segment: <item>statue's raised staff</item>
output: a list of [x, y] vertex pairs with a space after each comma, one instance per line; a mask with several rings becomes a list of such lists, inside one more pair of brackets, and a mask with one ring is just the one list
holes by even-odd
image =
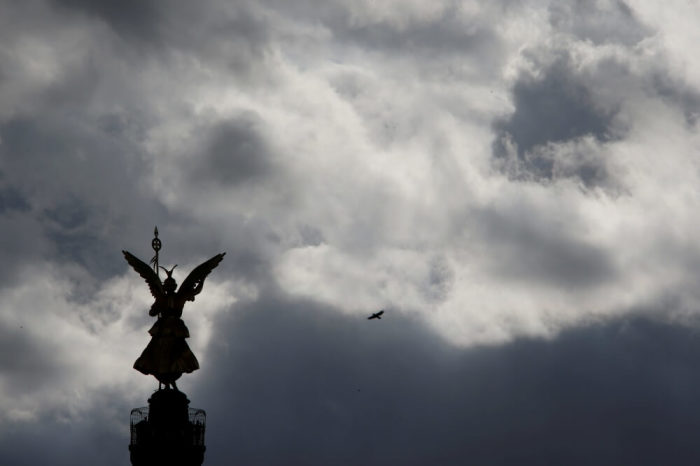
[[[150, 316], [158, 316], [157, 320], [150, 330], [151, 340], [134, 364], [134, 368], [147, 375], [154, 375], [160, 384], [177, 389], [175, 382], [183, 373], [190, 373], [199, 368], [199, 363], [185, 340], [190, 334], [181, 317], [185, 301], [193, 301], [202, 290], [204, 281], [209, 274], [222, 260], [225, 253], [218, 254], [195, 268], [182, 283], [179, 289], [172, 275], [175, 266], [168, 270], [158, 265], [158, 249], [160, 249], [160, 242], [156, 245], [154, 240], [154, 248], [156, 255], [153, 261], [155, 270], [127, 251], [122, 251], [127, 261], [146, 281], [155, 300], [149, 312]], [[157, 273], [158, 267], [162, 268], [168, 276], [162, 283]]]

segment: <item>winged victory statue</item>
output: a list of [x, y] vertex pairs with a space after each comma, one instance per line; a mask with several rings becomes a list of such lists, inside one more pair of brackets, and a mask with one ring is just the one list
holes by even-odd
[[[171, 276], [176, 265], [169, 270], [157, 264], [157, 249], [156, 248], [155, 270], [127, 251], [122, 251], [127, 262], [146, 281], [155, 300], [149, 311], [149, 315], [159, 317], [149, 331], [152, 338], [132, 367], [144, 374], [154, 376], [165, 388], [171, 387], [177, 390], [175, 382], [183, 373], [190, 373], [199, 368], [197, 359], [184, 339], [189, 338], [189, 331], [181, 317], [184, 306], [187, 301], [194, 301], [196, 296], [202, 291], [204, 280], [223, 259], [225, 253], [218, 254], [193, 269], [178, 289], [176, 280]], [[162, 283], [156, 271], [160, 266], [168, 275]]]

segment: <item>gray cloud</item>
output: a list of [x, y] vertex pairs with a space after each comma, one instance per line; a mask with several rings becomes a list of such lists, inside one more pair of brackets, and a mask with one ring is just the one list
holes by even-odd
[[0, 251], [0, 261], [2, 265], [0, 272], [0, 287], [7, 287], [16, 286], [23, 275], [24, 270], [28, 264], [36, 263], [44, 254], [48, 254], [52, 248], [47, 242], [41, 226], [36, 219], [25, 213], [5, 212], [0, 217], [0, 224], [3, 232], [2, 247]]
[[428, 278], [428, 284], [426, 294], [432, 300], [439, 302], [447, 299], [454, 285], [454, 271], [450, 266], [445, 256], [435, 256], [430, 262]]
[[665, 100], [675, 107], [679, 107], [683, 111], [687, 124], [691, 127], [697, 124], [700, 114], [700, 91], [675, 78], [665, 70], [661, 70], [651, 77], [650, 93], [661, 96]]
[[570, 2], [553, 2], [549, 7], [550, 22], [557, 31], [566, 31], [580, 39], [590, 41], [596, 44], [621, 44], [627, 46], [633, 46], [653, 33], [651, 29], [643, 24], [636, 18], [633, 10], [622, 0], [618, 0], [607, 2], [590, 2], [578, 0]]
[[208, 141], [203, 144], [204, 150], [201, 155], [192, 159], [193, 166], [192, 170], [195, 176], [202, 177], [201, 182], [207, 182], [212, 180], [225, 186], [249, 185], [259, 183], [272, 171], [273, 155], [262, 131], [262, 121], [255, 114], [247, 114], [240, 117], [218, 122], [214, 126], [208, 133]]
[[[510, 140], [515, 144], [520, 167], [523, 171], [536, 179], [552, 179], [555, 175], [555, 161], [550, 158], [539, 155], [535, 149], [548, 143], [555, 143], [573, 140], [590, 134], [599, 141], [608, 141], [615, 136], [611, 127], [616, 111], [603, 108], [596, 103], [584, 80], [576, 76], [572, 69], [570, 58], [562, 57], [545, 70], [541, 77], [522, 76], [513, 87], [513, 94], [515, 110], [507, 119], [497, 122], [495, 126], [497, 137], [493, 146], [494, 154], [498, 157], [506, 157], [508, 149], [507, 145]], [[586, 159], [577, 164], [578, 168], [572, 175], [578, 177], [587, 185], [600, 184], [606, 177], [604, 161], [596, 161], [599, 166]]]
[[498, 55], [499, 39], [490, 28], [475, 24], [465, 24], [460, 21], [455, 12], [448, 9], [437, 18], [429, 21], [418, 21], [405, 27], [393, 25], [387, 21], [371, 24], [353, 25], [350, 20], [338, 28], [334, 28], [334, 32], [342, 39], [347, 39], [369, 49], [397, 55], [408, 53], [419, 54], [427, 59], [448, 56], [477, 56], [483, 67], [497, 65], [500, 54]]
[[620, 273], [606, 249], [589, 243], [580, 236], [575, 226], [562, 227], [555, 219], [540, 218], [525, 205], [516, 205], [511, 208], [483, 211], [478, 216], [478, 224], [484, 238], [488, 238], [491, 245], [491, 265], [501, 277], [517, 281], [525, 280], [534, 283], [551, 283], [563, 287], [574, 289], [593, 287], [610, 282]]
[[25, 212], [29, 209], [29, 206], [26, 198], [21, 195], [16, 188], [9, 187], [5, 188], [3, 187], [0, 191], [0, 214], [6, 214], [14, 211]]
[[41, 225], [39, 234], [44, 237], [35, 247], [45, 244], [52, 244], [57, 259], [76, 262], [84, 266], [92, 273], [102, 277], [110, 276], [122, 267], [114, 267], [112, 250], [119, 250], [120, 236], [113, 228], [127, 216], [140, 216], [146, 220], [150, 214], [157, 217], [159, 205], [151, 203], [152, 211], [137, 208], [146, 192], [140, 190], [143, 176], [147, 174], [147, 168], [139, 158], [141, 152], [122, 134], [115, 135], [86, 124], [85, 120], [65, 121], [49, 116], [15, 118], [0, 125], [0, 155], [3, 159], [10, 189], [22, 196], [26, 205], [31, 207], [18, 215]]
[[[49, 0], [61, 17], [99, 27], [104, 25], [114, 37], [105, 34], [102, 40], [111, 40], [108, 52], [119, 59], [133, 61], [134, 72], [141, 66], [155, 62], [166, 63], [171, 59], [186, 56], [196, 56], [199, 63], [206, 63], [207, 67], [221, 68], [227, 72], [230, 79], [237, 79], [237, 85], [255, 86], [269, 78], [270, 69], [264, 63], [271, 41], [271, 25], [264, 11], [254, 2], [242, 1], [230, 3], [211, 0], [195, 4], [185, 1], [171, 1], [166, 4], [154, 1], [129, 1], [116, 4], [107, 0], [94, 2], [82, 0]], [[96, 57], [94, 61], [102, 63], [108, 60]]]
[[292, 2], [269, 0], [264, 2], [275, 11], [280, 11], [298, 23], [316, 27], [321, 26], [329, 32], [338, 51], [357, 48], [386, 60], [399, 63], [407, 56], [420, 57], [421, 66], [411, 72], [429, 76], [445, 74], [456, 80], [461, 74], [451, 59], [479, 67], [480, 72], [470, 74], [470, 79], [485, 79], [496, 74], [499, 67], [503, 65], [503, 42], [490, 26], [493, 17], [505, 16], [518, 8], [507, 2], [495, 2], [488, 6], [465, 12], [459, 2], [448, 1], [425, 5], [418, 3], [377, 5], [373, 6], [352, 4], [340, 1], [326, 2], [315, 0]]
[[0, 326], [0, 367], [2, 367], [2, 379], [3, 388], [13, 395], [37, 393], [42, 390], [55, 379], [60, 378], [59, 362], [51, 348], [31, 338], [29, 328], [25, 328], [18, 323], [12, 328]]
[[135, 36], [141, 39], [152, 40], [158, 37], [164, 10], [163, 6], [157, 2], [149, 0], [144, 1], [132, 0], [116, 3], [108, 1], [66, 0], [50, 0], [57, 6], [84, 13], [98, 18], [108, 24], [121, 35], [127, 38]]

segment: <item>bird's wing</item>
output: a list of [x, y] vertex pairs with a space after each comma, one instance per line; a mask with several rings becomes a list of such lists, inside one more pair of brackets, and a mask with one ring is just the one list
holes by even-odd
[[375, 314], [378, 316], [380, 316], [384, 314], [384, 310], [382, 310], [378, 312]]
[[224, 253], [220, 253], [196, 267], [187, 277], [180, 286], [177, 293], [179, 296], [188, 300], [193, 301], [195, 296], [200, 292], [205, 279], [209, 274], [223, 259], [225, 252]]
[[145, 263], [127, 251], [123, 250], [124, 257], [136, 272], [138, 272], [141, 277], [145, 279], [154, 298], [160, 298], [165, 294], [160, 280], [153, 269]]

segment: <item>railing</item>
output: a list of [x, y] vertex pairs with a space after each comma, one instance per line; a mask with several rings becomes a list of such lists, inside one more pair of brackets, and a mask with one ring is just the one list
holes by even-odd
[[188, 408], [188, 416], [189, 422], [192, 427], [192, 445], [201, 446], [205, 445], [206, 412], [204, 410], [193, 408]]
[[[154, 433], [149, 422], [149, 407], [133, 408], [130, 417], [130, 423], [131, 445], [139, 445], [150, 442], [153, 437]], [[205, 446], [206, 413], [203, 409], [188, 408], [188, 434], [185, 438], [186, 443], [192, 446]]]
[[131, 445], [135, 445], [139, 444], [139, 439], [143, 440], [145, 435], [145, 431], [147, 427], [149, 407], [133, 408], [130, 417], [130, 423]]

